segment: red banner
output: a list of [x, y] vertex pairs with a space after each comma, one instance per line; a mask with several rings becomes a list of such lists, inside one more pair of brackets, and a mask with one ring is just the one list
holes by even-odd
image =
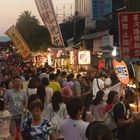
[[123, 13], [119, 13], [118, 21], [119, 23], [119, 32], [120, 42], [121, 56], [122, 58], [126, 57], [131, 58], [140, 58], [140, 12], [127, 12]]

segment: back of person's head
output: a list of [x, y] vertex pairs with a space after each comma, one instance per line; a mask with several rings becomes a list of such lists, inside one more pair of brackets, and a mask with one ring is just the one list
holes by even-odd
[[1, 95], [0, 98], [0, 111], [4, 111], [5, 109], [5, 102], [3, 97]]
[[67, 81], [72, 81], [74, 77], [74, 76], [71, 72], [67, 77]]
[[81, 74], [77, 74], [76, 79], [79, 79], [82, 75]]
[[61, 77], [64, 77], [68, 74], [64, 71], [61, 72]]
[[55, 80], [56, 79], [56, 75], [54, 73], [50, 73], [49, 76], [50, 80]]
[[59, 75], [61, 74], [61, 70], [59, 69], [57, 69], [56, 74]]
[[103, 78], [107, 77], [105, 76], [107, 75], [101, 72], [99, 74], [99, 78], [105, 77]]
[[56, 91], [53, 93], [52, 100], [52, 104], [54, 113], [55, 112], [57, 112], [60, 108], [59, 104], [63, 102], [63, 99], [61, 94], [60, 91]]
[[129, 127], [128, 132], [127, 140], [140, 140], [140, 120], [138, 120], [133, 123], [131, 123], [133, 124]]
[[49, 85], [49, 81], [47, 77], [43, 77], [41, 80], [41, 83], [45, 86]]
[[101, 103], [102, 100], [103, 102], [103, 98], [105, 94], [102, 90], [99, 90], [96, 95], [95, 99], [94, 99], [92, 104], [95, 105], [97, 105]]
[[107, 126], [100, 122], [92, 122], [94, 123], [90, 123], [87, 128], [86, 131], [86, 136], [88, 139], [89, 140], [113, 140], [113, 136], [111, 131]]
[[78, 97], [74, 97], [69, 100], [68, 101], [66, 105], [68, 113], [72, 119], [75, 119], [77, 116], [79, 111], [82, 111], [83, 107], [83, 105], [82, 100]]
[[129, 103], [134, 103], [135, 101], [135, 92], [132, 88], [128, 87], [126, 87], [125, 92], [125, 99], [129, 100]]
[[116, 91], [111, 90], [108, 95], [107, 102], [107, 104], [112, 104], [113, 103], [115, 98], [118, 94], [118, 92]]
[[41, 67], [41, 72], [44, 73], [46, 73], [46, 68], [44, 66], [42, 69]]
[[28, 84], [28, 88], [32, 88], [30, 89], [34, 88], [38, 88], [37, 87], [39, 83], [40, 82], [36, 79], [38, 78], [33, 77], [35, 78], [30, 79], [29, 83]]
[[45, 98], [46, 94], [45, 88], [43, 84], [39, 84], [39, 86], [37, 88], [37, 94], [40, 99], [42, 102], [43, 104], [45, 102]]

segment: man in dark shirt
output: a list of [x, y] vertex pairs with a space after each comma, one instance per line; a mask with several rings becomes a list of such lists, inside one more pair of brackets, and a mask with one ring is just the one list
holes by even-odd
[[131, 112], [130, 105], [128, 104], [136, 102], [135, 101], [135, 95], [133, 91], [128, 88], [128, 89], [125, 90], [125, 97], [124, 101], [119, 103], [115, 105], [114, 110], [114, 117], [118, 125], [118, 139], [121, 140], [126, 140], [127, 136], [127, 131], [129, 127], [129, 126], [133, 121], [132, 117], [131, 116]]

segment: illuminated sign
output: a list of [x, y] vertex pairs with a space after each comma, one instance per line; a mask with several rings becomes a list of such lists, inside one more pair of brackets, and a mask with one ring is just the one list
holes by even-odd
[[79, 51], [78, 54], [78, 63], [82, 65], [83, 64], [90, 64], [91, 62], [91, 56], [90, 51]]
[[127, 84], [129, 83], [129, 74], [127, 66], [124, 61], [119, 62], [115, 60], [113, 60], [113, 65], [115, 73], [120, 82], [126, 85]]

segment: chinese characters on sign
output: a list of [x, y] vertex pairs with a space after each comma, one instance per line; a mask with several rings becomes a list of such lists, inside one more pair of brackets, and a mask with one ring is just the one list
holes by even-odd
[[119, 62], [115, 60], [113, 60], [113, 65], [115, 73], [120, 82], [126, 85], [129, 83], [129, 74], [127, 66], [124, 61], [120, 62]]
[[48, 29], [51, 37], [51, 41], [54, 46], [64, 46], [64, 44], [62, 36], [59, 25], [58, 25], [55, 14], [52, 2], [51, 0], [35, 0], [36, 4], [37, 7], [41, 17], [44, 23]]
[[120, 13], [119, 16], [119, 30], [120, 40], [121, 54], [122, 58], [126, 57], [131, 58], [140, 58], [140, 13], [136, 12], [131, 13], [127, 12], [125, 13]]
[[22, 37], [18, 30], [15, 26], [11, 26], [6, 32], [5, 34], [6, 34], [10, 37], [14, 44], [17, 48], [19, 52], [23, 58], [27, 58], [30, 54], [30, 50], [28, 46]]

